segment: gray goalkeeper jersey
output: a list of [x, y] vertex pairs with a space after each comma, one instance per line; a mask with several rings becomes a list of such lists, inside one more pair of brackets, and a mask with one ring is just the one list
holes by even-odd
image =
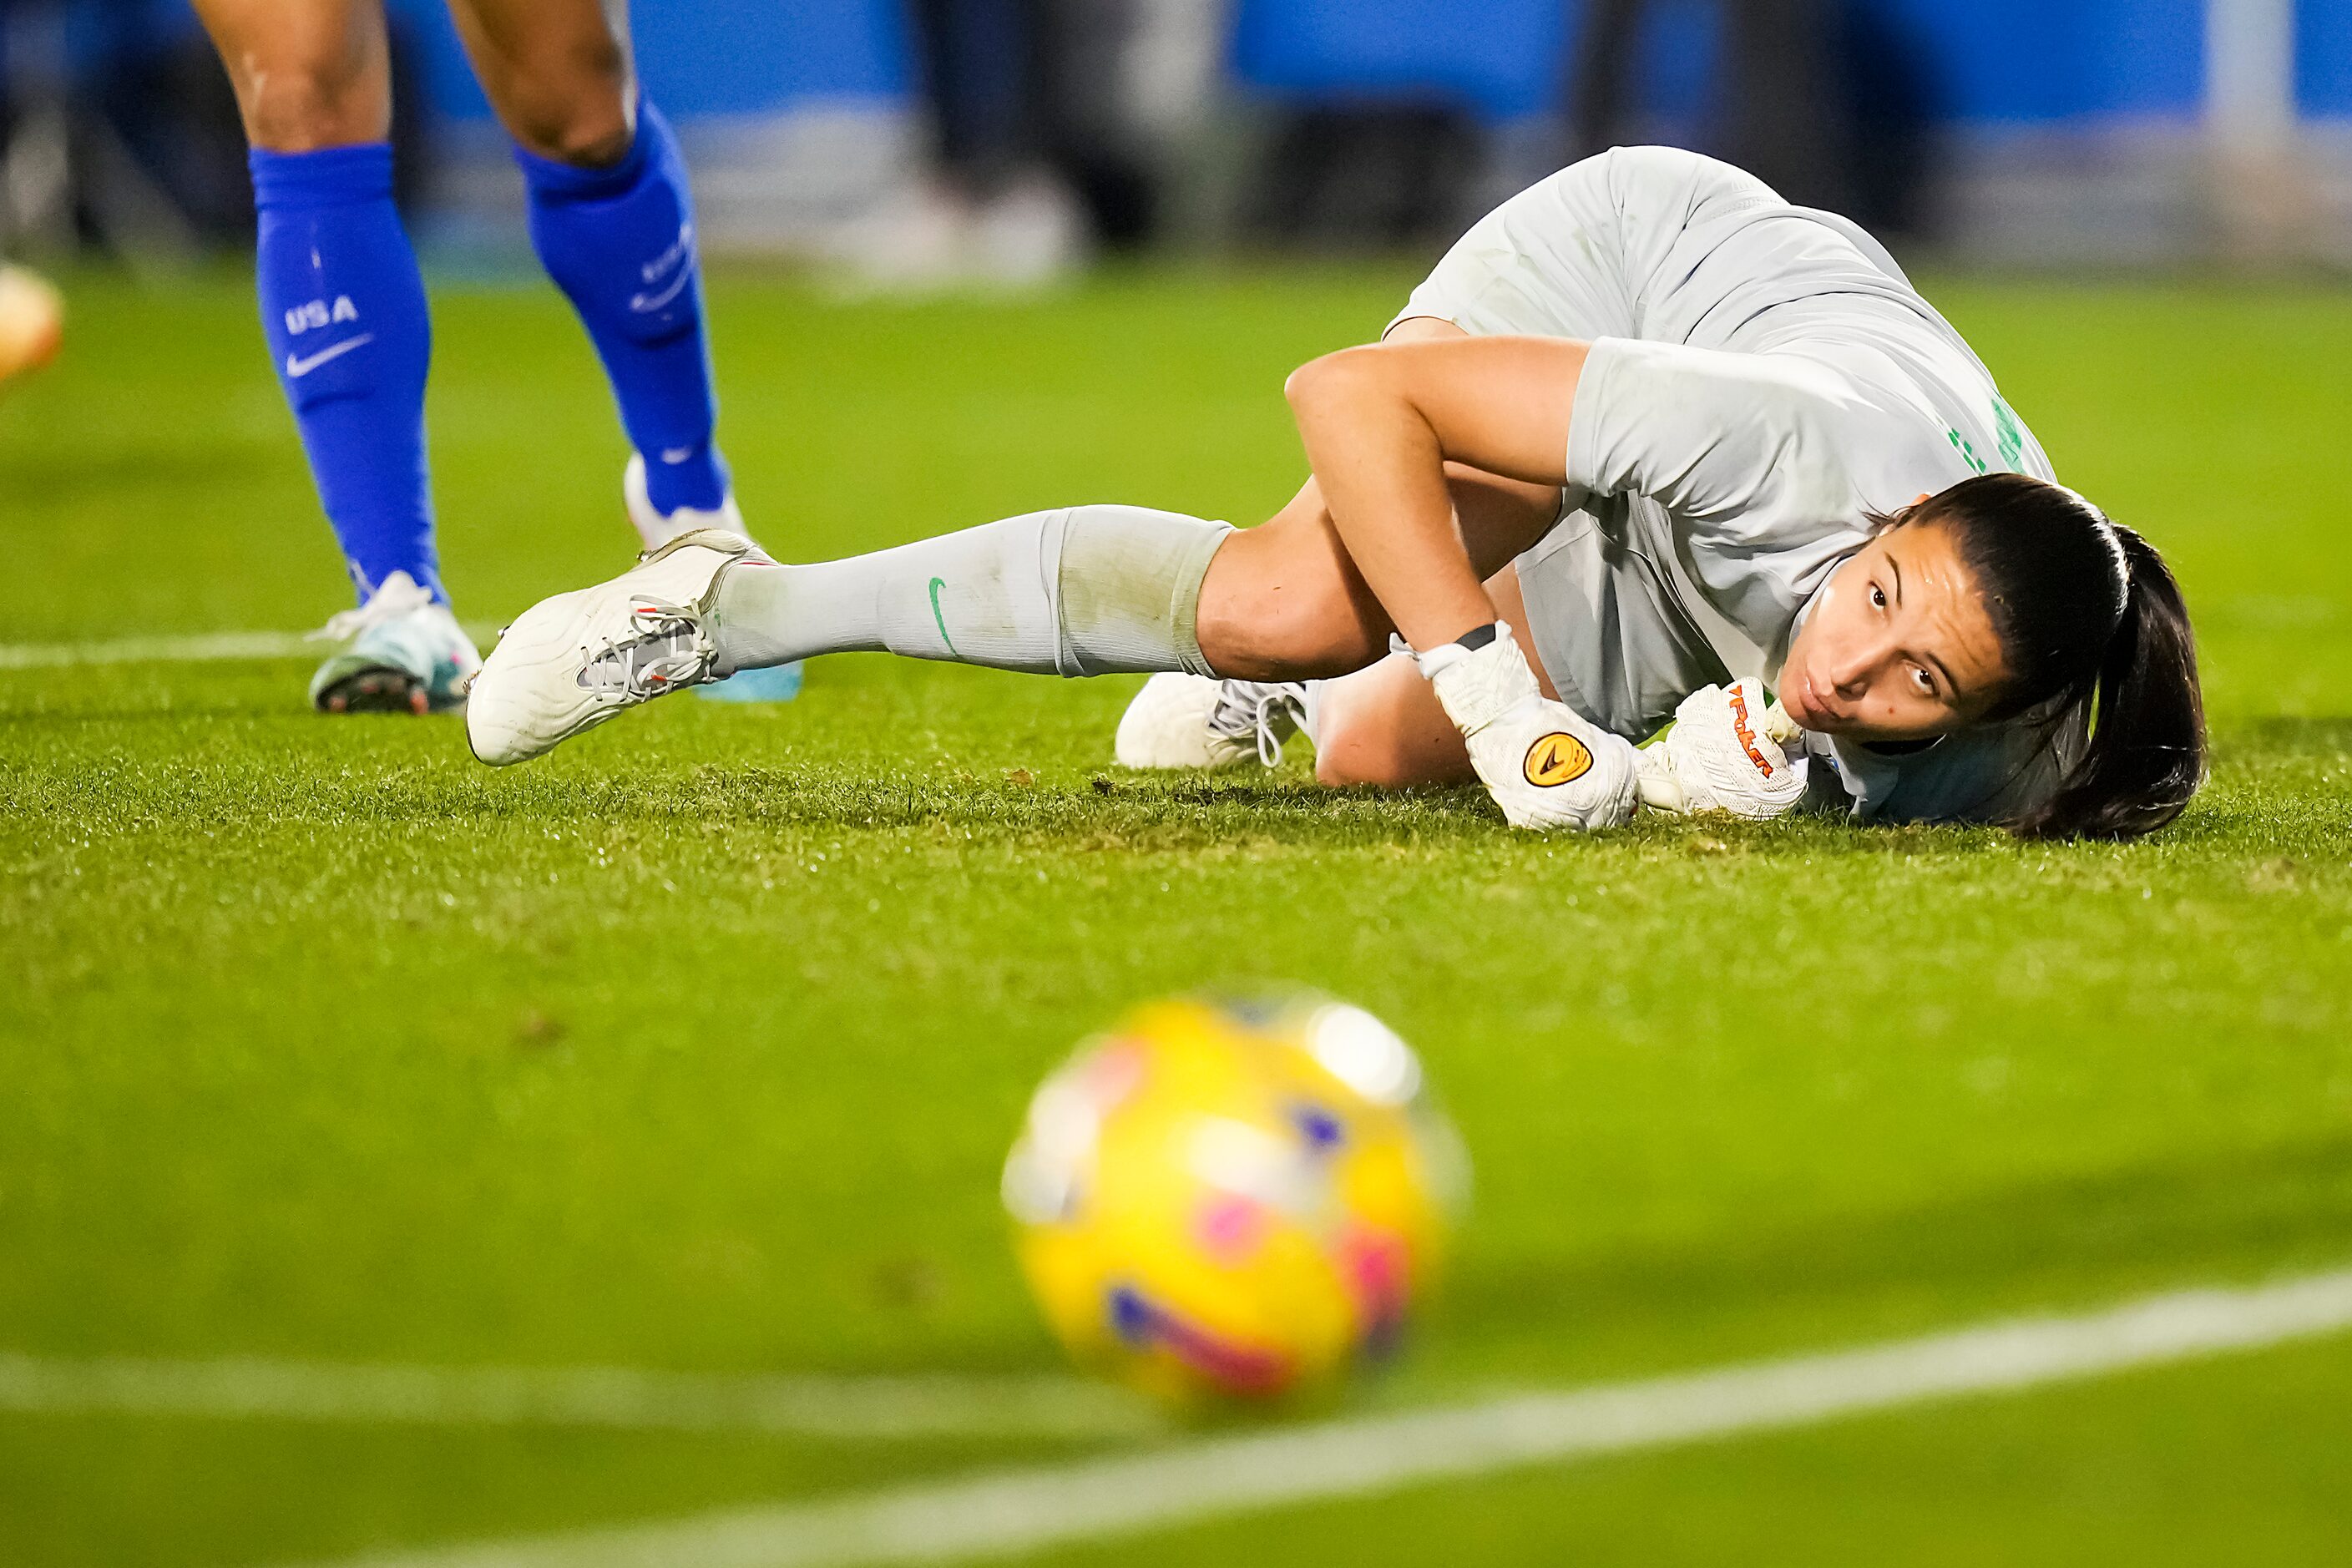
[[[1531, 187], [1483, 219], [1453, 247], [1398, 316], [1447, 319], [1472, 333], [1571, 337], [1592, 343], [1574, 406], [1560, 520], [1517, 563], [1538, 654], [1564, 700], [1603, 727], [1638, 742], [1657, 731], [1688, 692], [1748, 673], [1774, 680], [1795, 632], [1833, 569], [1868, 539], [1871, 521], [1974, 475], [1999, 468], [2053, 479], [2046, 457], [1962, 338], [1920, 297], [1882, 247], [1845, 218], [1790, 205], [1738, 169], [1685, 151], [1633, 147], [1588, 159]], [[2080, 726], [2021, 722], [1959, 732], [1905, 756], [1884, 755], [1832, 737], [1810, 736], [1816, 797], [1864, 816], [1890, 820], [1998, 820], [2047, 794]]]

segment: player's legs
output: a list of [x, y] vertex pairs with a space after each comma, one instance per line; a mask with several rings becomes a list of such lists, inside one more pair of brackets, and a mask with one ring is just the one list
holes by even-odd
[[451, 16], [485, 94], [517, 147], [534, 157], [581, 169], [608, 169], [625, 160], [635, 138], [636, 89], [625, 5], [597, 0], [449, 0]]
[[[716, 411], [688, 174], [671, 128], [644, 96], [634, 74], [625, 5], [617, 0], [451, 0], [451, 13], [488, 99], [512, 139], [528, 193], [530, 234], [543, 266], [572, 304], [601, 358], [632, 450], [624, 476], [625, 509], [647, 550], [696, 528], [715, 527], [740, 534], [744, 528], [714, 436]], [[752, 701], [782, 700], [798, 694], [797, 665], [751, 672], [705, 694]]]
[[[1364, 784], [1391, 787], [1471, 782], [1475, 779], [1465, 743], [1416, 665], [1409, 658], [1393, 655], [1349, 675], [1312, 683], [1309, 691], [1318, 780], [1329, 785]], [[1486, 580], [1486, 590], [1529, 658], [1546, 697], [1559, 696], [1538, 659], [1515, 565], [1507, 565]]]
[[[1393, 626], [1349, 558], [1316, 482], [1310, 479], [1287, 506], [1263, 526], [1234, 535], [1218, 552], [1202, 585], [1196, 619], [1204, 660], [1220, 677], [1254, 680], [1311, 679], [1340, 675], [1361, 668], [1387, 653]], [[1449, 463], [1447, 469], [1458, 531], [1473, 562], [1484, 575], [1496, 572], [1539, 539], [1559, 516], [1559, 492]]]
[[224, 60], [252, 147], [289, 153], [383, 141], [390, 128], [389, 52], [385, 19], [380, 0], [194, 0], [194, 10]]
[[[1294, 679], [1353, 671], [1383, 656], [1393, 627], [1349, 559], [1315, 479], [1310, 478], [1292, 500], [1265, 525], [1232, 539], [1219, 552], [1202, 586], [1198, 620], [1206, 660], [1223, 677], [1247, 680]], [[1458, 531], [1482, 574], [1492, 574], [1539, 539], [1558, 517], [1559, 491], [1447, 464]], [[1465, 331], [1449, 320], [1423, 314], [1393, 322], [1383, 341], [1407, 342], [1461, 337]]]
[[[1413, 659], [1392, 653], [1348, 675], [1304, 681], [1221, 679], [1178, 674], [1157, 674], [1131, 700], [1117, 729], [1114, 755], [1122, 765], [1148, 770], [1210, 770], [1276, 763], [1286, 738], [1303, 729], [1315, 748], [1317, 778], [1324, 784], [1398, 787], [1470, 781], [1474, 777], [1465, 745]], [[1515, 563], [1486, 579], [1487, 593], [1524, 648], [1545, 697], [1558, 696], [1535, 651]]]
[[[624, 709], [677, 687], [827, 652], [867, 650], [1064, 676], [1149, 670], [1295, 680], [1358, 669], [1384, 653], [1388, 630], [1343, 554], [1331, 551], [1329, 521], [1311, 486], [1276, 520], [1246, 535], [1197, 517], [1123, 506], [1083, 506], [1025, 515], [866, 555], [812, 565], [782, 565], [756, 555], [740, 537], [705, 530], [614, 582], [543, 602], [515, 623], [475, 686], [468, 729], [478, 754], [491, 762], [520, 761]], [[1557, 494], [1466, 473], [1459, 477], [1462, 527], [1475, 556], [1494, 571], [1537, 538], [1557, 512]]]
[[673, 133], [638, 88], [630, 54], [625, 6], [594, 0], [450, 0], [451, 14], [487, 95], [512, 140], [528, 191], [530, 234], [542, 265], [573, 305], [607, 373], [624, 426], [644, 468], [630, 477], [633, 518], [649, 547], [691, 527], [732, 523], [727, 474], [714, 439], [716, 410], [687, 173]]
[[[1126, 506], [1085, 506], [1025, 515], [848, 560], [807, 565], [744, 562], [717, 603], [724, 668], [753, 668], [828, 651], [878, 650], [1009, 668], [1077, 674], [1181, 669], [1226, 679], [1292, 680], [1349, 673], [1385, 654], [1391, 627], [1351, 565], [1312, 481], [1272, 521], [1247, 532], [1185, 515]], [[1459, 523], [1473, 557], [1492, 573], [1538, 539], [1557, 515], [1558, 492], [1463, 469], [1454, 474]]]
[[[1211, 563], [1196, 619], [1204, 661], [1223, 679], [1160, 674], [1132, 700], [1118, 726], [1113, 752], [1121, 764], [1141, 768], [1220, 768], [1276, 759], [1284, 740], [1300, 727], [1310, 731], [1327, 783], [1435, 783], [1467, 756], [1412, 661], [1387, 658], [1391, 623], [1348, 557], [1317, 486], [1311, 481], [1270, 523], [1228, 541]], [[1541, 536], [1558, 515], [1559, 493], [1449, 465], [1457, 528], [1473, 560], [1517, 595], [1507, 563]], [[1433, 714], [1439, 723], [1433, 735], [1404, 720]], [[1327, 693], [1338, 693], [1330, 712], [1323, 710]]]
[[392, 198], [389, 57], [383, 16], [378, 0], [196, 0], [196, 8], [227, 68], [247, 129], [257, 212], [257, 279], [263, 331], [326, 510], [365, 609], [346, 626], [359, 640], [320, 670], [311, 692], [320, 708], [415, 708], [453, 703], [476, 658], [445, 609], [428, 496], [423, 412], [430, 333], [424, 288]]

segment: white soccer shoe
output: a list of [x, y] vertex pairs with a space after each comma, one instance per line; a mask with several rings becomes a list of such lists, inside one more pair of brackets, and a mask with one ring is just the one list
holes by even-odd
[[[731, 488], [716, 509], [680, 508], [666, 514], [654, 506], [647, 489], [646, 466], [643, 454], [633, 453], [624, 472], [625, 508], [647, 552], [655, 551], [684, 533], [708, 528], [750, 537]], [[697, 689], [702, 698], [738, 702], [787, 702], [798, 698], [804, 675], [801, 661], [742, 671]]]
[[422, 713], [451, 710], [465, 704], [467, 681], [481, 666], [479, 655], [449, 610], [404, 572], [395, 571], [357, 608], [336, 614], [312, 637], [349, 644], [320, 665], [310, 682], [310, 701], [321, 712], [338, 713], [370, 711]]
[[1630, 742], [1598, 727], [1557, 700], [1545, 698], [1507, 624], [1496, 623], [1493, 640], [1473, 650], [1454, 643], [1415, 656], [1445, 710], [1463, 734], [1474, 769], [1513, 826], [1538, 831], [1564, 828], [1591, 831], [1621, 826], [1632, 818], [1637, 804], [1637, 752]]
[[473, 681], [466, 711], [468, 743], [478, 759], [495, 767], [526, 761], [625, 710], [667, 693], [709, 681], [717, 655], [708, 625], [723, 574], [740, 560], [768, 560], [740, 533], [702, 529], [678, 536], [644, 557], [635, 568], [604, 584], [542, 600], [509, 626]]
[[1303, 721], [1307, 696], [1303, 684], [1224, 680], [1181, 672], [1153, 675], [1123, 713], [1115, 739], [1115, 759], [1121, 766], [1150, 770], [1216, 770], [1237, 766], [1253, 760], [1271, 768], [1279, 762], [1284, 743]]

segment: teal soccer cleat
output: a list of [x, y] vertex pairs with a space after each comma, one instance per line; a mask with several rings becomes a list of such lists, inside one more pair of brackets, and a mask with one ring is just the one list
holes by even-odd
[[348, 646], [320, 665], [310, 682], [310, 700], [318, 710], [330, 713], [455, 711], [465, 705], [467, 686], [481, 663], [476, 649], [449, 610], [404, 572], [394, 572], [359, 608], [335, 615], [313, 637], [348, 642]]

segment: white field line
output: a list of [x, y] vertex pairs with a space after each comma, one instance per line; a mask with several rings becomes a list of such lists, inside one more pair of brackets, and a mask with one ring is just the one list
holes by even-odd
[[[339, 645], [297, 631], [230, 631], [79, 643], [0, 645], [0, 670], [137, 663], [177, 663], [289, 658], [322, 659]], [[495, 636], [496, 626], [468, 624], [465, 629], [479, 643]]]
[[21, 669], [145, 662], [191, 662], [294, 658], [313, 655], [323, 658], [329, 645], [308, 641], [303, 633], [246, 631], [71, 644], [29, 645], [0, 645], [0, 669]]
[[944, 1563], [1114, 1537], [1286, 1505], [1363, 1495], [1529, 1465], [1654, 1448], [1786, 1428], [1962, 1394], [2014, 1391], [2202, 1356], [2257, 1349], [2352, 1328], [2352, 1269], [2242, 1289], [2196, 1290], [2148, 1298], [2088, 1315], [2013, 1321], [1908, 1341], [1686, 1375], [1325, 1423], [1121, 1457], [1003, 1472], [822, 1500], [709, 1513], [678, 1521], [344, 1559], [332, 1568], [837, 1568], [896, 1563]]
[[0, 1411], [62, 1415], [99, 1414], [455, 1426], [566, 1426], [638, 1430], [752, 1431], [835, 1438], [966, 1436], [1134, 1437], [1160, 1429], [1154, 1412], [1129, 1396], [1072, 1378], [735, 1376], [663, 1373], [625, 1368], [473, 1368], [347, 1364], [259, 1359], [184, 1361], [117, 1358], [77, 1360], [0, 1352]]

